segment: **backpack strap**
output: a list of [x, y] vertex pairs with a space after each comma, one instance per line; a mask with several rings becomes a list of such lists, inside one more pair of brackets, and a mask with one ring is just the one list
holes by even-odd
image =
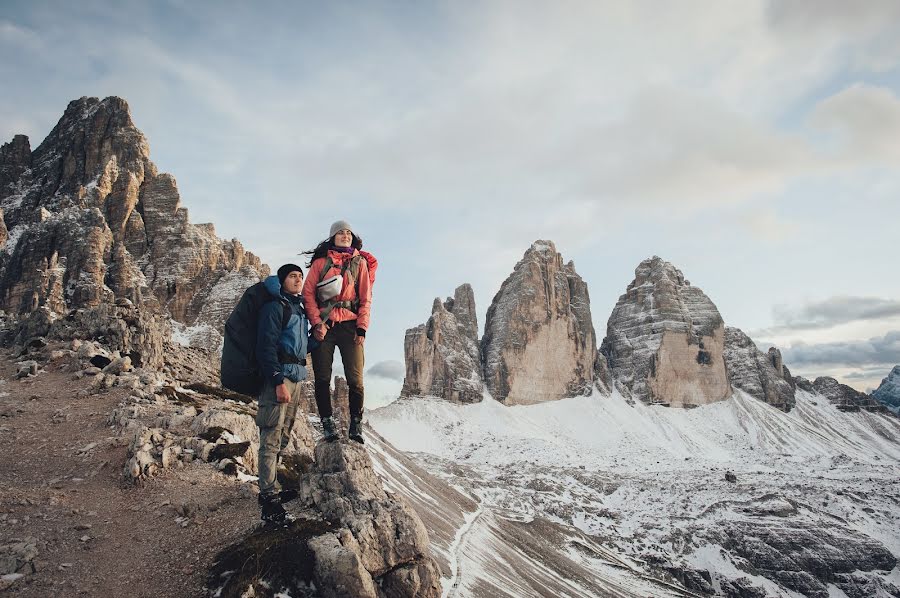
[[[359, 308], [359, 292], [358, 283], [361, 255], [357, 254], [343, 264], [341, 271], [342, 278], [348, 271], [350, 282], [354, 285], [356, 293], [355, 299], [351, 301], [338, 301], [333, 298], [324, 302], [319, 305], [320, 311], [320, 316], [322, 321], [326, 321], [335, 307], [339, 307], [357, 313]], [[320, 282], [325, 279], [327, 273], [334, 265], [333, 260], [328, 256], [321, 272], [320, 277]]]

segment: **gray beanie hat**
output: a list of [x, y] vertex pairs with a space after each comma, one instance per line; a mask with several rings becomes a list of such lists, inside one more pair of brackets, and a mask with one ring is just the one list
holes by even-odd
[[348, 222], [343, 220], [335, 221], [331, 226], [330, 231], [329, 238], [333, 238], [338, 232], [345, 229], [353, 231], [352, 226]]

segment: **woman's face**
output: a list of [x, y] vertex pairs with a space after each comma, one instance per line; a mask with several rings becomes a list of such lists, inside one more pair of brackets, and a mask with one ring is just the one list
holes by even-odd
[[344, 229], [335, 234], [334, 242], [335, 246], [340, 247], [350, 247], [352, 243], [352, 233], [349, 229]]

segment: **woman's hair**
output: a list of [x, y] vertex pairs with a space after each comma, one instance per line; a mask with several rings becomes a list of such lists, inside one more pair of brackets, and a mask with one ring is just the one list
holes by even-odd
[[[321, 242], [313, 249], [301, 253], [301, 255], [309, 255], [311, 256], [307, 264], [307, 268], [311, 267], [312, 263], [317, 259], [326, 257], [328, 250], [335, 248], [333, 236]], [[352, 235], [351, 247], [361, 251], [363, 244], [362, 239], [354, 233], [351, 233]]]

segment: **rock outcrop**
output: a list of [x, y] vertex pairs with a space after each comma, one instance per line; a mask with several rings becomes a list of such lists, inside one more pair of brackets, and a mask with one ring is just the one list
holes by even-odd
[[565, 264], [551, 241], [536, 241], [526, 252], [509, 277], [505, 280], [487, 312], [484, 337], [481, 342], [484, 381], [493, 398], [506, 404], [529, 404], [592, 393], [596, 357], [596, 338], [591, 318], [589, 297], [587, 285], [576, 272], [573, 261]]
[[896, 413], [900, 413], [900, 364], [893, 368], [888, 376], [884, 378], [878, 388], [871, 395], [874, 399], [880, 402]]
[[407, 330], [404, 343], [406, 370], [401, 396], [436, 396], [453, 402], [466, 403], [482, 401], [483, 387], [478, 330], [473, 288], [468, 284], [463, 284], [455, 290], [454, 297], [448, 298], [442, 303], [439, 298], [435, 298], [431, 315], [426, 324]]
[[103, 99], [83, 98], [70, 103], [59, 123], [33, 153], [27, 137], [18, 136], [0, 148], [0, 198], [5, 242], [0, 243], [0, 309], [22, 316], [43, 308], [58, 316], [66, 316], [74, 309], [90, 309], [127, 298], [137, 309], [162, 313], [191, 328], [199, 327], [204, 342], [216, 349], [222, 337], [207, 332], [206, 327], [221, 331], [222, 319], [246, 286], [269, 272], [256, 256], [245, 251], [239, 242], [218, 240], [211, 225], [191, 225], [172, 176], [159, 173], [149, 157], [149, 146], [143, 134], [134, 126], [126, 103], [117, 97]]
[[860, 392], [847, 385], [842, 384], [832, 377], [818, 377], [812, 383], [812, 387], [815, 392], [824, 396], [840, 410], [849, 412], [862, 410], [887, 412], [886, 407], [865, 393]]
[[353, 442], [317, 443], [309, 470], [299, 477], [299, 500], [285, 505], [297, 520], [284, 526], [264, 527], [221, 554], [210, 576], [211, 595], [253, 595], [278, 593], [300, 596], [379, 598], [435, 598], [441, 595], [440, 568], [430, 552], [428, 533], [421, 519], [403, 498], [385, 491], [365, 448]]
[[699, 288], [691, 286], [680, 270], [657, 256], [641, 262], [635, 272], [635, 279], [619, 299], [608, 321], [607, 332], [601, 350], [608, 360], [615, 383], [623, 395], [649, 403], [659, 403], [674, 406], [695, 406], [723, 400], [731, 394], [724, 359], [725, 326], [722, 318], [714, 304]]
[[725, 327], [724, 359], [731, 384], [756, 398], [787, 412], [796, 404], [793, 381], [783, 364], [780, 351], [773, 347], [765, 354], [760, 351], [750, 337], [737, 328]]

